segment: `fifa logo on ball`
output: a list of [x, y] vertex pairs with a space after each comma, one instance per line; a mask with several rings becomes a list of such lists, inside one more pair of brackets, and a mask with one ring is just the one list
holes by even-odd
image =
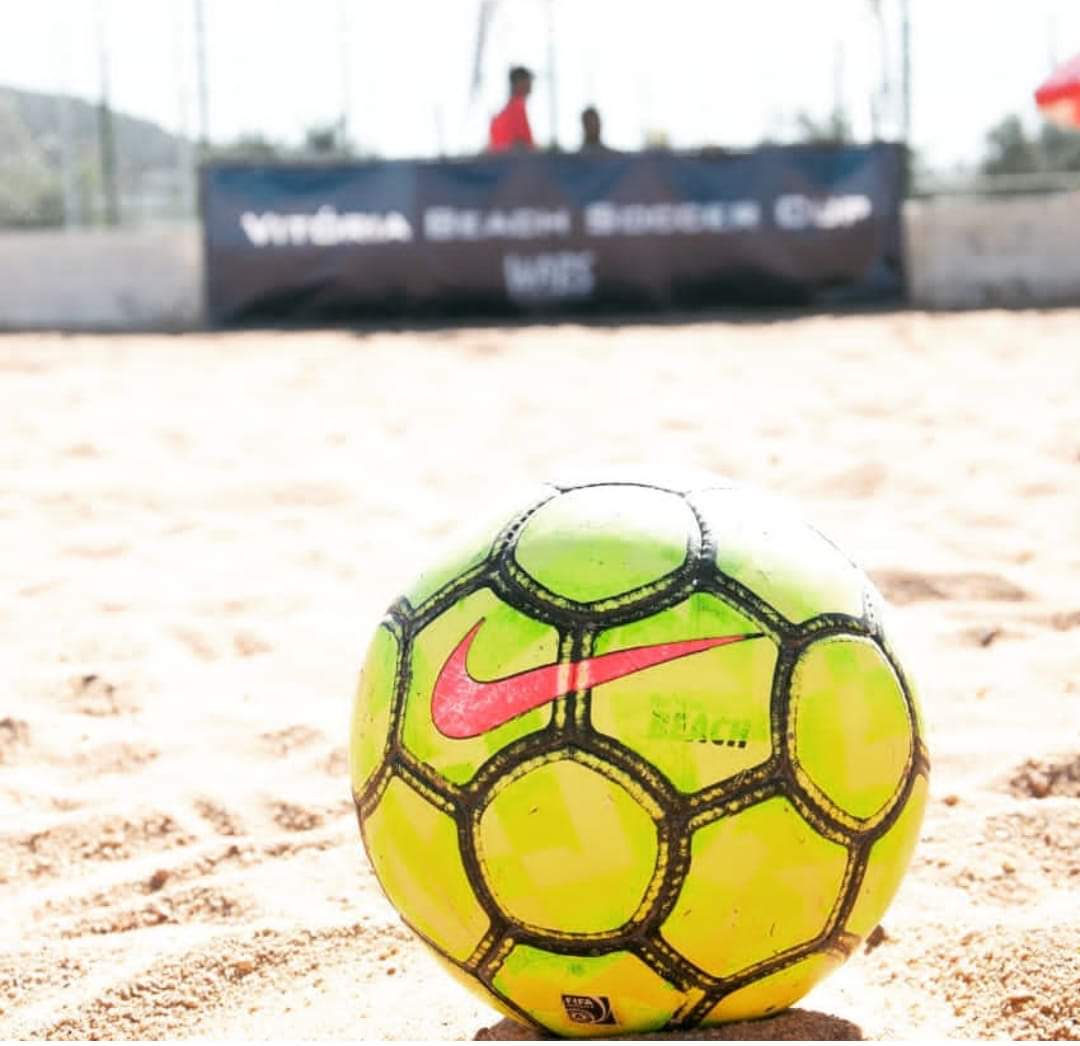
[[766, 496], [714, 480], [618, 480], [543, 487], [450, 557], [423, 572], [388, 612], [370, 644], [354, 705], [350, 751], [352, 786], [364, 845], [387, 898], [450, 973], [506, 1015], [561, 1035], [633, 1033], [759, 1017], [788, 1007], [844, 960], [876, 925], [899, 885], [919, 834], [930, 767], [915, 691], [884, 630], [880, 598], [867, 578], [835, 546]]
[[604, 996], [594, 997], [590, 996], [564, 995], [562, 997], [564, 1007], [567, 1015], [571, 1021], [581, 1024], [601, 1024], [612, 1025], [616, 1023], [611, 1008], [610, 1000]]

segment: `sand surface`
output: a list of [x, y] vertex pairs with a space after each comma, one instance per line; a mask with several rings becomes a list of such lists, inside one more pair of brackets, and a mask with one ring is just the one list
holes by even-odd
[[127, 337], [0, 337], [0, 679], [0, 1037], [467, 1038], [515, 1031], [434, 967], [380, 895], [361, 850], [346, 779], [346, 723], [359, 658], [384, 605], [492, 489], [598, 464], [673, 463], [718, 471], [786, 494], [872, 574], [889, 599], [922, 690], [933, 763], [931, 807], [910, 874], [871, 944], [785, 1016], [710, 1033], [714, 1037], [1080, 1037], [1080, 311], [1040, 313], [900, 314], [758, 322], [393, 332]]

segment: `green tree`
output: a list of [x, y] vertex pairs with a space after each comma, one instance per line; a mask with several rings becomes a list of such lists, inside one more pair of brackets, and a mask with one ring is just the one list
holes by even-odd
[[991, 175], [1034, 173], [1041, 169], [1040, 155], [1037, 142], [1029, 137], [1019, 117], [1015, 115], [1008, 115], [986, 134], [986, 154], [980, 165], [981, 173]]
[[1039, 146], [1046, 169], [1054, 171], [1080, 171], [1080, 133], [1066, 130], [1054, 124], [1047, 122], [1042, 127], [1039, 137]]
[[1029, 134], [1018, 116], [1010, 114], [989, 130], [986, 136], [986, 152], [979, 166], [980, 172], [987, 175], [1017, 174], [1080, 171], [1080, 133], [1068, 131], [1050, 123], [1044, 123], [1037, 135]]
[[51, 168], [42, 149], [33, 138], [10, 99], [0, 97], [0, 226], [59, 225], [63, 219], [62, 190], [58, 173]]
[[341, 120], [332, 123], [312, 125], [305, 130], [302, 152], [319, 158], [346, 157], [353, 155], [353, 149], [344, 135]]
[[822, 120], [814, 117], [804, 111], [797, 114], [794, 121], [795, 127], [795, 141], [805, 144], [833, 145], [850, 144], [854, 139], [850, 121], [845, 111], [839, 108], [835, 108]]
[[288, 153], [285, 147], [259, 133], [243, 133], [231, 141], [209, 146], [206, 152], [206, 158], [210, 160], [246, 161], [258, 162], [283, 159]]

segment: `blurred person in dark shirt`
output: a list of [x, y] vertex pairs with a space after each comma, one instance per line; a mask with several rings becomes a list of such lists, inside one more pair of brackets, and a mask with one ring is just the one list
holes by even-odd
[[584, 153], [595, 153], [612, 151], [602, 142], [602, 128], [600, 115], [594, 106], [589, 106], [581, 112], [582, 132], [583, 136], [580, 151]]
[[533, 149], [534, 143], [525, 104], [532, 87], [533, 75], [530, 70], [522, 66], [518, 66], [511, 69], [509, 76], [511, 96], [505, 107], [491, 120], [489, 138], [489, 151], [498, 152], [520, 148]]

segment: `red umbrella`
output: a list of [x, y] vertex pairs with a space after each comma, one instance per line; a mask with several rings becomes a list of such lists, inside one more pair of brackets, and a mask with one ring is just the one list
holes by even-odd
[[1035, 99], [1039, 108], [1045, 116], [1056, 122], [1072, 128], [1080, 128], [1080, 55], [1077, 55], [1056, 70], [1051, 77], [1036, 90]]

